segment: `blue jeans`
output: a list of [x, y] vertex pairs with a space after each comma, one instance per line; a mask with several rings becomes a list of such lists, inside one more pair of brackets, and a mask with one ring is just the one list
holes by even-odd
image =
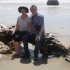
[[[23, 39], [24, 46], [25, 54], [30, 54], [29, 50], [28, 49], [28, 40], [31, 39], [35, 39], [36, 35], [35, 34], [31, 34], [30, 32], [28, 33], [25, 35], [24, 35], [22, 39]], [[36, 58], [38, 58], [38, 52], [41, 46], [41, 40], [43, 36], [41, 36], [39, 41], [35, 41], [35, 45], [34, 56]]]

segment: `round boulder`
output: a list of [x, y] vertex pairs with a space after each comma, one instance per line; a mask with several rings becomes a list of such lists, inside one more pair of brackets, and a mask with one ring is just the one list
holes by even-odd
[[48, 0], [47, 3], [47, 5], [59, 5], [59, 4], [58, 0]]

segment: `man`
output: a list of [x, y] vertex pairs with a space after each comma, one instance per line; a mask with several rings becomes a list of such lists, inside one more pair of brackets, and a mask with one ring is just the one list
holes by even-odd
[[23, 37], [24, 48], [25, 52], [22, 57], [22, 58], [26, 57], [30, 57], [30, 53], [28, 49], [28, 40], [31, 39], [35, 39], [35, 44], [34, 57], [34, 61], [37, 61], [38, 59], [38, 52], [40, 48], [41, 44], [41, 40], [44, 34], [44, 17], [42, 15], [38, 14], [37, 9], [38, 8], [34, 5], [33, 4], [30, 8], [30, 10], [32, 14], [31, 18], [30, 16], [31, 20], [31, 24], [32, 28], [31, 31], [24, 36]]

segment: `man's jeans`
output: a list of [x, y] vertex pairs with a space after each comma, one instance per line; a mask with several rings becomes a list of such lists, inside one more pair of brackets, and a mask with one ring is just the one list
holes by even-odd
[[[28, 49], [28, 40], [31, 39], [35, 39], [36, 35], [35, 34], [31, 34], [30, 32], [28, 33], [25, 35], [24, 35], [22, 39], [23, 39], [24, 46], [25, 54], [30, 54], [29, 50]], [[41, 36], [39, 41], [35, 41], [35, 45], [34, 56], [36, 58], [38, 58], [38, 52], [41, 46], [41, 40], [43, 36]]]

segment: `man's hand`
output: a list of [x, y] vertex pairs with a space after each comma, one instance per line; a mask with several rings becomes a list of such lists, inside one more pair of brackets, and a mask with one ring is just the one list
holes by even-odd
[[35, 37], [35, 41], [41, 40], [40, 39], [40, 35], [38, 35]]
[[14, 32], [11, 33], [14, 34]]

